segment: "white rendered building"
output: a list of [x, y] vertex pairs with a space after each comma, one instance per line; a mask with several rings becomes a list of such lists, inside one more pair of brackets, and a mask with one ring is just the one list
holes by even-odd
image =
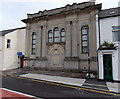
[[120, 8], [111, 8], [112, 9], [108, 9], [100, 11], [99, 15], [99, 19], [98, 24], [99, 28], [98, 28], [99, 30], [97, 38], [100, 38], [97, 40], [98, 46], [99, 44], [98, 55], [99, 66], [98, 70], [99, 68], [98, 78], [104, 80], [102, 79], [109, 80], [120, 81], [120, 51], [120, 25], [118, 24], [119, 22], [118, 18], [120, 17], [120, 12], [119, 13], [118, 9], [120, 10]]
[[[4, 30], [0, 32], [0, 71], [5, 70], [13, 69], [18, 68], [18, 59], [17, 52], [22, 52], [24, 56], [25, 48], [25, 34], [26, 28], [24, 27], [20, 28], [13, 29], [5, 30]], [[22, 58], [20, 63], [22, 67], [23, 64], [22, 60]]]

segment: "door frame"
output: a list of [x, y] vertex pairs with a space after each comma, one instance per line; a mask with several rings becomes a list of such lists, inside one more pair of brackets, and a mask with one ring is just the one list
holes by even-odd
[[21, 58], [20, 56], [20, 68], [23, 68], [24, 64], [24, 56], [23, 54]]
[[116, 50], [98, 50], [98, 77], [100, 80], [104, 80], [104, 72], [103, 59], [103, 54], [112, 54], [112, 71], [113, 81], [116, 80], [120, 79], [118, 77], [118, 49]]
[[[64, 67], [64, 50], [62, 46], [58, 44], [56, 44], [52, 45], [49, 49], [48, 54], [48, 66], [47, 67], [51, 69], [63, 69]], [[60, 59], [59, 60], [60, 63], [57, 65], [56, 66], [52, 64], [52, 59], [54, 56], [55, 54], [56, 56], [55, 52], [57, 51]]]
[[[113, 61], [112, 56], [113, 56], [112, 53], [103, 53], [103, 70], [104, 74], [103, 75], [105, 80], [113, 80]], [[112, 69], [111, 73], [110, 77], [111, 75], [111, 78], [108, 78], [104, 77], [108, 75], [105, 75], [105, 71], [104, 60], [104, 59], [104, 55], [111, 55], [111, 64], [112, 66], [110, 68]], [[108, 67], [107, 68], [108, 70]]]

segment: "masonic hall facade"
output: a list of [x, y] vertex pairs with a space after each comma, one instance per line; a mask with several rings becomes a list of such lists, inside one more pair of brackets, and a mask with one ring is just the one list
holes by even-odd
[[97, 4], [97, 5], [93, 2], [85, 2], [83, 3], [75, 4], [69, 5], [69, 4], [63, 7], [50, 10], [39, 11], [38, 13], [30, 14], [27, 15], [27, 19], [23, 19], [22, 21], [27, 24], [26, 25], [26, 42], [25, 53], [25, 57], [24, 62], [25, 60], [25, 66], [32, 66], [46, 69], [55, 70], [70, 70], [87, 71], [89, 66], [91, 71], [97, 72], [98, 69], [97, 64], [97, 52], [96, 35], [96, 31], [97, 31], [96, 27], [96, 23], [97, 17], [99, 10], [101, 10], [101, 4]]

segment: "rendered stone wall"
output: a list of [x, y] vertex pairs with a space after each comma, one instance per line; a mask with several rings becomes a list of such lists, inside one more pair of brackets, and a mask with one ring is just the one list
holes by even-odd
[[78, 62], [76, 61], [65, 61], [64, 64], [64, 69], [67, 70], [78, 70]]
[[[89, 29], [89, 34], [88, 32], [89, 40], [89, 48], [90, 46], [89, 54], [91, 58], [93, 57], [97, 58], [97, 53], [96, 34], [96, 10], [90, 10], [89, 12], [89, 8], [78, 12], [72, 12], [72, 9], [74, 9], [78, 10], [77, 7], [80, 7], [80, 9], [84, 8], [89, 5], [93, 5], [93, 3], [84, 3], [80, 5], [82, 6], [75, 4], [71, 5], [73, 6], [67, 5], [66, 8], [62, 8], [46, 11], [41, 12], [41, 10], [39, 13], [33, 14], [28, 15], [28, 18], [33, 18], [33, 20], [32, 21], [27, 23], [26, 42], [26, 57], [31, 58], [33, 58], [35, 63], [37, 67], [45, 67], [51, 69], [51, 68], [55, 69], [54, 65], [50, 67], [49, 64], [49, 51], [51, 46], [56, 45], [53, 43], [54, 44], [49, 44], [48, 41], [48, 36], [47, 34], [49, 30], [52, 30], [53, 31], [55, 27], [58, 27], [60, 31], [60, 29], [65, 28], [66, 36], [66, 42], [62, 44], [60, 43], [57, 44], [60, 45], [61, 45], [64, 50], [63, 56], [62, 54], [61, 57], [63, 61], [61, 67], [56, 67], [56, 69], [70, 69], [83, 70], [88, 68], [88, 53], [82, 53], [81, 50], [81, 27], [84, 25], [88, 25]], [[31, 37], [33, 32], [36, 32], [37, 35], [36, 54], [31, 54], [31, 43], [32, 45]], [[93, 71], [97, 71], [97, 60], [93, 61], [91, 61], [91, 70]], [[46, 63], [42, 62], [41, 60], [37, 60], [37, 58], [43, 58], [44, 56], [47, 60]], [[48, 15], [47, 17], [41, 18], [42, 16], [42, 14]], [[28, 63], [25, 63], [31, 66], [32, 62]], [[55, 15], [48, 16], [51, 14], [54, 14], [55, 12]], [[34, 20], [36, 15], [36, 17], [39, 17], [35, 20]], [[59, 12], [61, 12], [61, 14], [56, 14]], [[66, 60], [66, 58], [70, 59], [71, 60]], [[64, 13], [60, 11], [65, 11], [65, 13]], [[77, 58], [77, 61], [76, 59], [74, 60], [73, 58]], [[86, 61], [83, 60], [85, 59]], [[30, 60], [25, 60], [28, 61]]]

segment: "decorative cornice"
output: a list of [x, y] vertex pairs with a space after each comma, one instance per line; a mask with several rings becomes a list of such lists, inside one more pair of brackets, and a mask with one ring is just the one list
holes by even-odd
[[28, 18], [27, 19], [23, 19], [22, 22], [28, 23], [34, 21], [32, 20], [36, 21], [35, 20], [45, 19], [51, 16], [60, 15], [65, 15], [72, 14], [77, 12], [81, 12], [82, 10], [90, 8], [91, 9], [96, 9], [101, 10], [101, 4], [94, 5], [96, 4], [93, 2], [82, 2], [84, 3], [80, 3], [78, 4], [74, 3], [71, 5], [67, 5], [64, 7], [54, 9], [50, 10], [39, 11], [38, 13], [32, 14], [28, 14]]

